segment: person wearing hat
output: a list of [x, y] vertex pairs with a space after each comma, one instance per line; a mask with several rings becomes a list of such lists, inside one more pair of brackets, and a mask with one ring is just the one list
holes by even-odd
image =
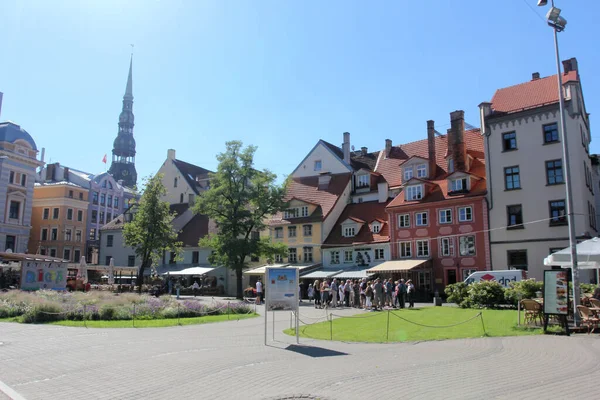
[[414, 296], [415, 288], [412, 282], [413, 281], [409, 279], [406, 283], [407, 289], [407, 299], [409, 303], [408, 309], [409, 308], [414, 308]]

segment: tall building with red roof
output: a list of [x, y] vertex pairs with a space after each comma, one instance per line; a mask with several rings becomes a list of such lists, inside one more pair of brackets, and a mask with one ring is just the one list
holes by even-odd
[[451, 128], [445, 136], [436, 132], [433, 120], [427, 122], [427, 139], [394, 147], [389, 139], [384, 150], [380, 153], [375, 170], [388, 182], [391, 193], [401, 190], [387, 205], [391, 256], [393, 260], [376, 267], [372, 271], [411, 278], [420, 292], [429, 295], [435, 290], [441, 291], [444, 286], [462, 280], [474, 271], [488, 269], [490, 265], [487, 235], [488, 223], [487, 218], [485, 162], [483, 140], [478, 129], [465, 130], [464, 111], [451, 112]]
[[[534, 73], [530, 81], [497, 90], [490, 101], [480, 104], [481, 123], [485, 150], [490, 225], [491, 265], [494, 270], [514, 268], [527, 270], [530, 278], [542, 279], [544, 267], [543, 260], [549, 253], [569, 246], [568, 235], [564, 165], [561, 141], [563, 137], [560, 126], [558, 86], [558, 76], [540, 77], [540, 73]], [[598, 189], [594, 184], [589, 152], [589, 145], [591, 140], [589, 115], [586, 111], [578, 65], [575, 57], [563, 62], [562, 88], [565, 99], [565, 112], [574, 205], [574, 222], [578, 239], [597, 235], [596, 211], [596, 198]], [[592, 278], [586, 274], [582, 279]]]

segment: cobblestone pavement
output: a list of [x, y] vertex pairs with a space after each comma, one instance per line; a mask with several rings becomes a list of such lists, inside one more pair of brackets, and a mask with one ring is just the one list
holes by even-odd
[[[272, 331], [269, 325], [269, 346], [264, 346], [264, 321], [260, 318], [203, 325], [153, 329], [91, 329], [54, 326], [0, 323], [0, 381], [27, 399], [158, 399], [171, 398], [194, 399], [425, 399], [466, 399], [499, 398], [511, 399], [598, 398], [597, 383], [600, 377], [600, 342], [595, 335], [490, 338], [397, 344], [359, 344], [301, 339], [299, 347], [294, 338], [284, 335], [281, 331], [289, 326], [289, 313], [276, 313], [275, 341], [271, 340]], [[301, 308], [302, 318], [309, 319], [324, 316], [325, 312], [306, 305]], [[360, 312], [346, 309], [334, 312], [343, 315]], [[0, 390], [0, 399], [7, 398]]]

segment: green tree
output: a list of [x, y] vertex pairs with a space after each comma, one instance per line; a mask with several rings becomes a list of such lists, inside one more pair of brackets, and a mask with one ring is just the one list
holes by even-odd
[[272, 243], [269, 238], [256, 238], [258, 233], [265, 229], [265, 218], [285, 209], [285, 185], [276, 185], [276, 175], [267, 170], [260, 171], [253, 168], [253, 160], [256, 149], [255, 145], [244, 147], [241, 141], [231, 141], [226, 143], [226, 151], [216, 156], [219, 163], [216, 173], [210, 175], [210, 188], [199, 196], [194, 207], [194, 212], [206, 215], [217, 223], [217, 232], [208, 235], [200, 240], [199, 245], [214, 250], [209, 259], [213, 265], [222, 265], [235, 271], [237, 284], [237, 298], [243, 298], [242, 277], [243, 268], [247, 266], [247, 261], [251, 256], [272, 258], [276, 254], [282, 254], [286, 251], [284, 245]]
[[177, 241], [178, 234], [173, 228], [172, 224], [175, 214], [170, 212], [169, 203], [160, 199], [166, 194], [166, 190], [161, 181], [162, 175], [158, 174], [145, 180], [145, 188], [140, 200], [133, 205], [133, 220], [124, 225], [123, 234], [125, 245], [134, 248], [136, 254], [141, 260], [137, 281], [139, 283], [138, 292], [141, 293], [144, 270], [161, 260], [165, 251], [170, 251], [179, 254], [181, 250], [181, 242]]

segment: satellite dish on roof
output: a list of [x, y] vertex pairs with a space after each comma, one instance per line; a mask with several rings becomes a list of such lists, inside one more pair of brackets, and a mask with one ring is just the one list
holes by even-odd
[[355, 151], [355, 147], [353, 144], [351, 147], [352, 152], [353, 151]]

